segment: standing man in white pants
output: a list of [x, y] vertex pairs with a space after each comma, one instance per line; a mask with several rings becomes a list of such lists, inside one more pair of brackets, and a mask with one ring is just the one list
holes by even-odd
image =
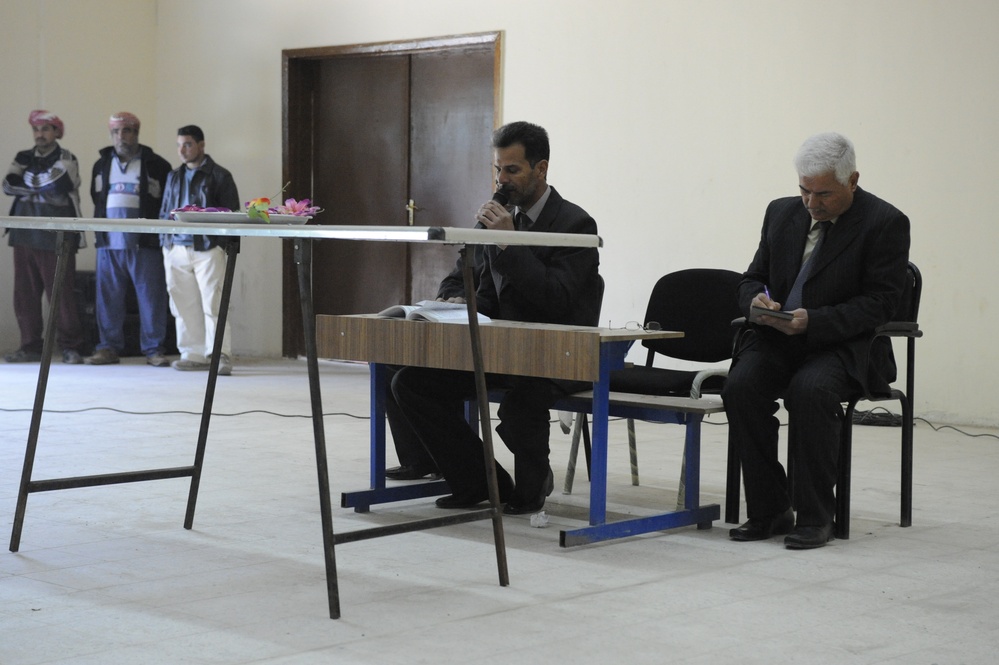
[[[161, 239], [170, 309], [176, 320], [177, 347], [182, 357], [171, 364], [174, 369], [184, 371], [208, 370], [213, 351], [226, 265], [225, 242], [238, 242], [238, 238], [188, 234], [162, 234]], [[240, 201], [234, 179], [229, 171], [215, 163], [205, 151], [204, 133], [198, 126], [188, 125], [178, 129], [177, 146], [183, 164], [168, 174], [160, 215], [161, 219], [170, 219], [172, 211], [187, 205], [226, 208], [235, 211], [240, 209]], [[228, 376], [232, 372], [231, 330], [227, 320], [224, 332], [218, 374]]]

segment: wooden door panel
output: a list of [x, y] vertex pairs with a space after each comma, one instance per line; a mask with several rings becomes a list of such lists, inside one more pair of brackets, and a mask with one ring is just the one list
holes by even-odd
[[[333, 58], [321, 62], [317, 83], [313, 180], [315, 199], [325, 210], [320, 221], [324, 224], [345, 225], [403, 225], [407, 223], [406, 209], [408, 174], [407, 146], [409, 141], [409, 70], [408, 55], [371, 58]], [[319, 242], [314, 253], [315, 313], [343, 314], [371, 312], [408, 300], [406, 245], [401, 243]]]
[[[490, 137], [494, 122], [493, 89], [494, 50], [490, 49], [465, 50], [458, 55], [447, 51], [413, 54], [411, 64], [410, 196], [418, 207], [415, 217], [415, 225], [469, 227], [474, 226], [474, 213], [491, 195], [492, 175]], [[411, 301], [435, 297], [440, 280], [452, 269], [457, 256], [457, 248], [437, 245], [410, 245]]]
[[[401, 225], [409, 222], [405, 204], [412, 197], [419, 207], [414, 224], [472, 226], [475, 209], [490, 196], [492, 176], [489, 136], [494, 124], [500, 34], [493, 32], [409, 41], [284, 50], [284, 176], [292, 182], [287, 195], [311, 198], [326, 210], [314, 223], [350, 225]], [[457, 249], [400, 243], [316, 242], [313, 256], [314, 306], [316, 314], [345, 314], [377, 311], [391, 305], [433, 297], [440, 279], [454, 266]], [[294, 357], [304, 351], [293, 244], [285, 242], [283, 268], [283, 354]]]

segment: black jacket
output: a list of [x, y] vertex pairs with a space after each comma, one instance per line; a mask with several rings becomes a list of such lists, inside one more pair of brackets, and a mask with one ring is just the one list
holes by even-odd
[[[162, 198], [167, 176], [171, 169], [170, 163], [155, 153], [148, 146], [140, 145], [139, 157], [141, 166], [140, 179], [140, 218], [158, 220]], [[111, 165], [113, 161], [114, 151], [112, 145], [100, 150], [100, 158], [94, 163], [91, 185], [91, 195], [95, 207], [94, 218], [106, 218], [106, 206]], [[160, 244], [158, 234], [126, 234], [137, 237], [139, 247], [158, 248]], [[95, 232], [95, 247], [100, 248], [108, 245], [106, 232]]]
[[[603, 288], [602, 280], [598, 273], [599, 257], [597, 248], [510, 246], [501, 251], [492, 245], [483, 249], [477, 300], [478, 310], [492, 318], [516, 321], [594, 326], [598, 324]], [[597, 234], [597, 225], [593, 218], [580, 207], [564, 200], [553, 187], [548, 200], [530, 231], [542, 232]]]
[[[205, 155], [205, 159], [193, 175], [190, 185], [188, 203], [202, 207], [225, 207], [232, 211], [239, 211], [241, 204], [236, 185], [230, 172], [213, 161], [209, 155]], [[187, 166], [182, 164], [168, 174], [159, 214], [160, 219], [170, 219], [170, 212], [180, 206], [181, 188]], [[195, 235], [193, 248], [198, 251], [204, 251], [223, 242], [223, 237], [217, 236]], [[165, 247], [172, 244], [172, 235], [162, 234], [161, 242]]]
[[[879, 337], [871, 347], [871, 333], [878, 326], [891, 320], [903, 292], [910, 242], [909, 219], [892, 205], [858, 187], [852, 204], [828, 231], [821, 251], [810, 271], [802, 292], [802, 306], [808, 310], [808, 329], [801, 340], [794, 340], [769, 328], [760, 328], [761, 333], [789, 343], [803, 343], [810, 349], [832, 348], [841, 359], [850, 375], [871, 392], [884, 392], [897, 375], [890, 340]], [[743, 313], [748, 315], [751, 300], [767, 286], [774, 300], [784, 302], [798, 273], [811, 219], [799, 196], [775, 200], [768, 206], [758, 250], [739, 287], [739, 302]], [[863, 375], [863, 367], [869, 367], [870, 373]]]

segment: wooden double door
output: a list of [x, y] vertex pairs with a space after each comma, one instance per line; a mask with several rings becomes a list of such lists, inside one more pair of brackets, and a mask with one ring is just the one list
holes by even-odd
[[[473, 226], [475, 210], [491, 195], [493, 181], [490, 136], [495, 125], [499, 54], [498, 32], [424, 41], [284, 51], [284, 173], [289, 196], [310, 198], [325, 210], [314, 222], [333, 225]], [[350, 314], [378, 311], [386, 307], [434, 297], [440, 280], [453, 268], [458, 249], [446, 246], [383, 242], [324, 241], [315, 243], [313, 259], [314, 303], [316, 314]], [[296, 356], [303, 352], [296, 272], [290, 243], [284, 256], [284, 356]]]

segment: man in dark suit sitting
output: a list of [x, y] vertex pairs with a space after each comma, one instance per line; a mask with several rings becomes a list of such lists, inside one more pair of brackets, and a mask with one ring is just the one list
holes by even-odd
[[[486, 246], [475, 264], [480, 279], [476, 293], [478, 311], [494, 319], [593, 326], [598, 322], [602, 291], [597, 248], [506, 246]], [[461, 402], [475, 394], [474, 375], [469, 372], [407, 367], [395, 374], [391, 388], [405, 417], [445, 477], [453, 494], [436, 500], [441, 508], [470, 508], [488, 499], [482, 441], [462, 417]], [[508, 208], [494, 200], [484, 203], [475, 216], [485, 229], [597, 234], [596, 222], [581, 208], [563, 199], [547, 182], [549, 142], [543, 127], [518, 121], [497, 129], [492, 137], [497, 184], [509, 194]], [[508, 388], [500, 405], [497, 432], [515, 456], [515, 480], [497, 463], [500, 498], [508, 515], [540, 512], [554, 485], [548, 458], [550, 409], [565, 387], [543, 378], [487, 375], [488, 386]]]
[[[733, 363], [722, 395], [729, 421], [729, 437], [741, 457], [749, 521], [729, 533], [734, 541], [756, 541], [784, 534], [787, 548], [806, 549], [824, 546], [832, 537], [843, 401], [865, 386], [884, 391], [897, 373], [889, 339], [880, 338], [870, 348], [869, 333], [892, 318], [903, 291], [910, 242], [908, 218], [892, 205], [859, 188], [853, 144], [840, 134], [826, 133], [807, 138], [795, 157], [801, 196], [774, 200], [766, 211], [759, 247], [739, 286], [740, 307], [748, 316], [751, 305], [794, 315], [788, 320], [762, 315], [747, 333]], [[788, 446], [794, 457], [793, 497], [789, 495], [787, 474], [778, 460], [777, 398], [782, 396], [789, 415]]]

